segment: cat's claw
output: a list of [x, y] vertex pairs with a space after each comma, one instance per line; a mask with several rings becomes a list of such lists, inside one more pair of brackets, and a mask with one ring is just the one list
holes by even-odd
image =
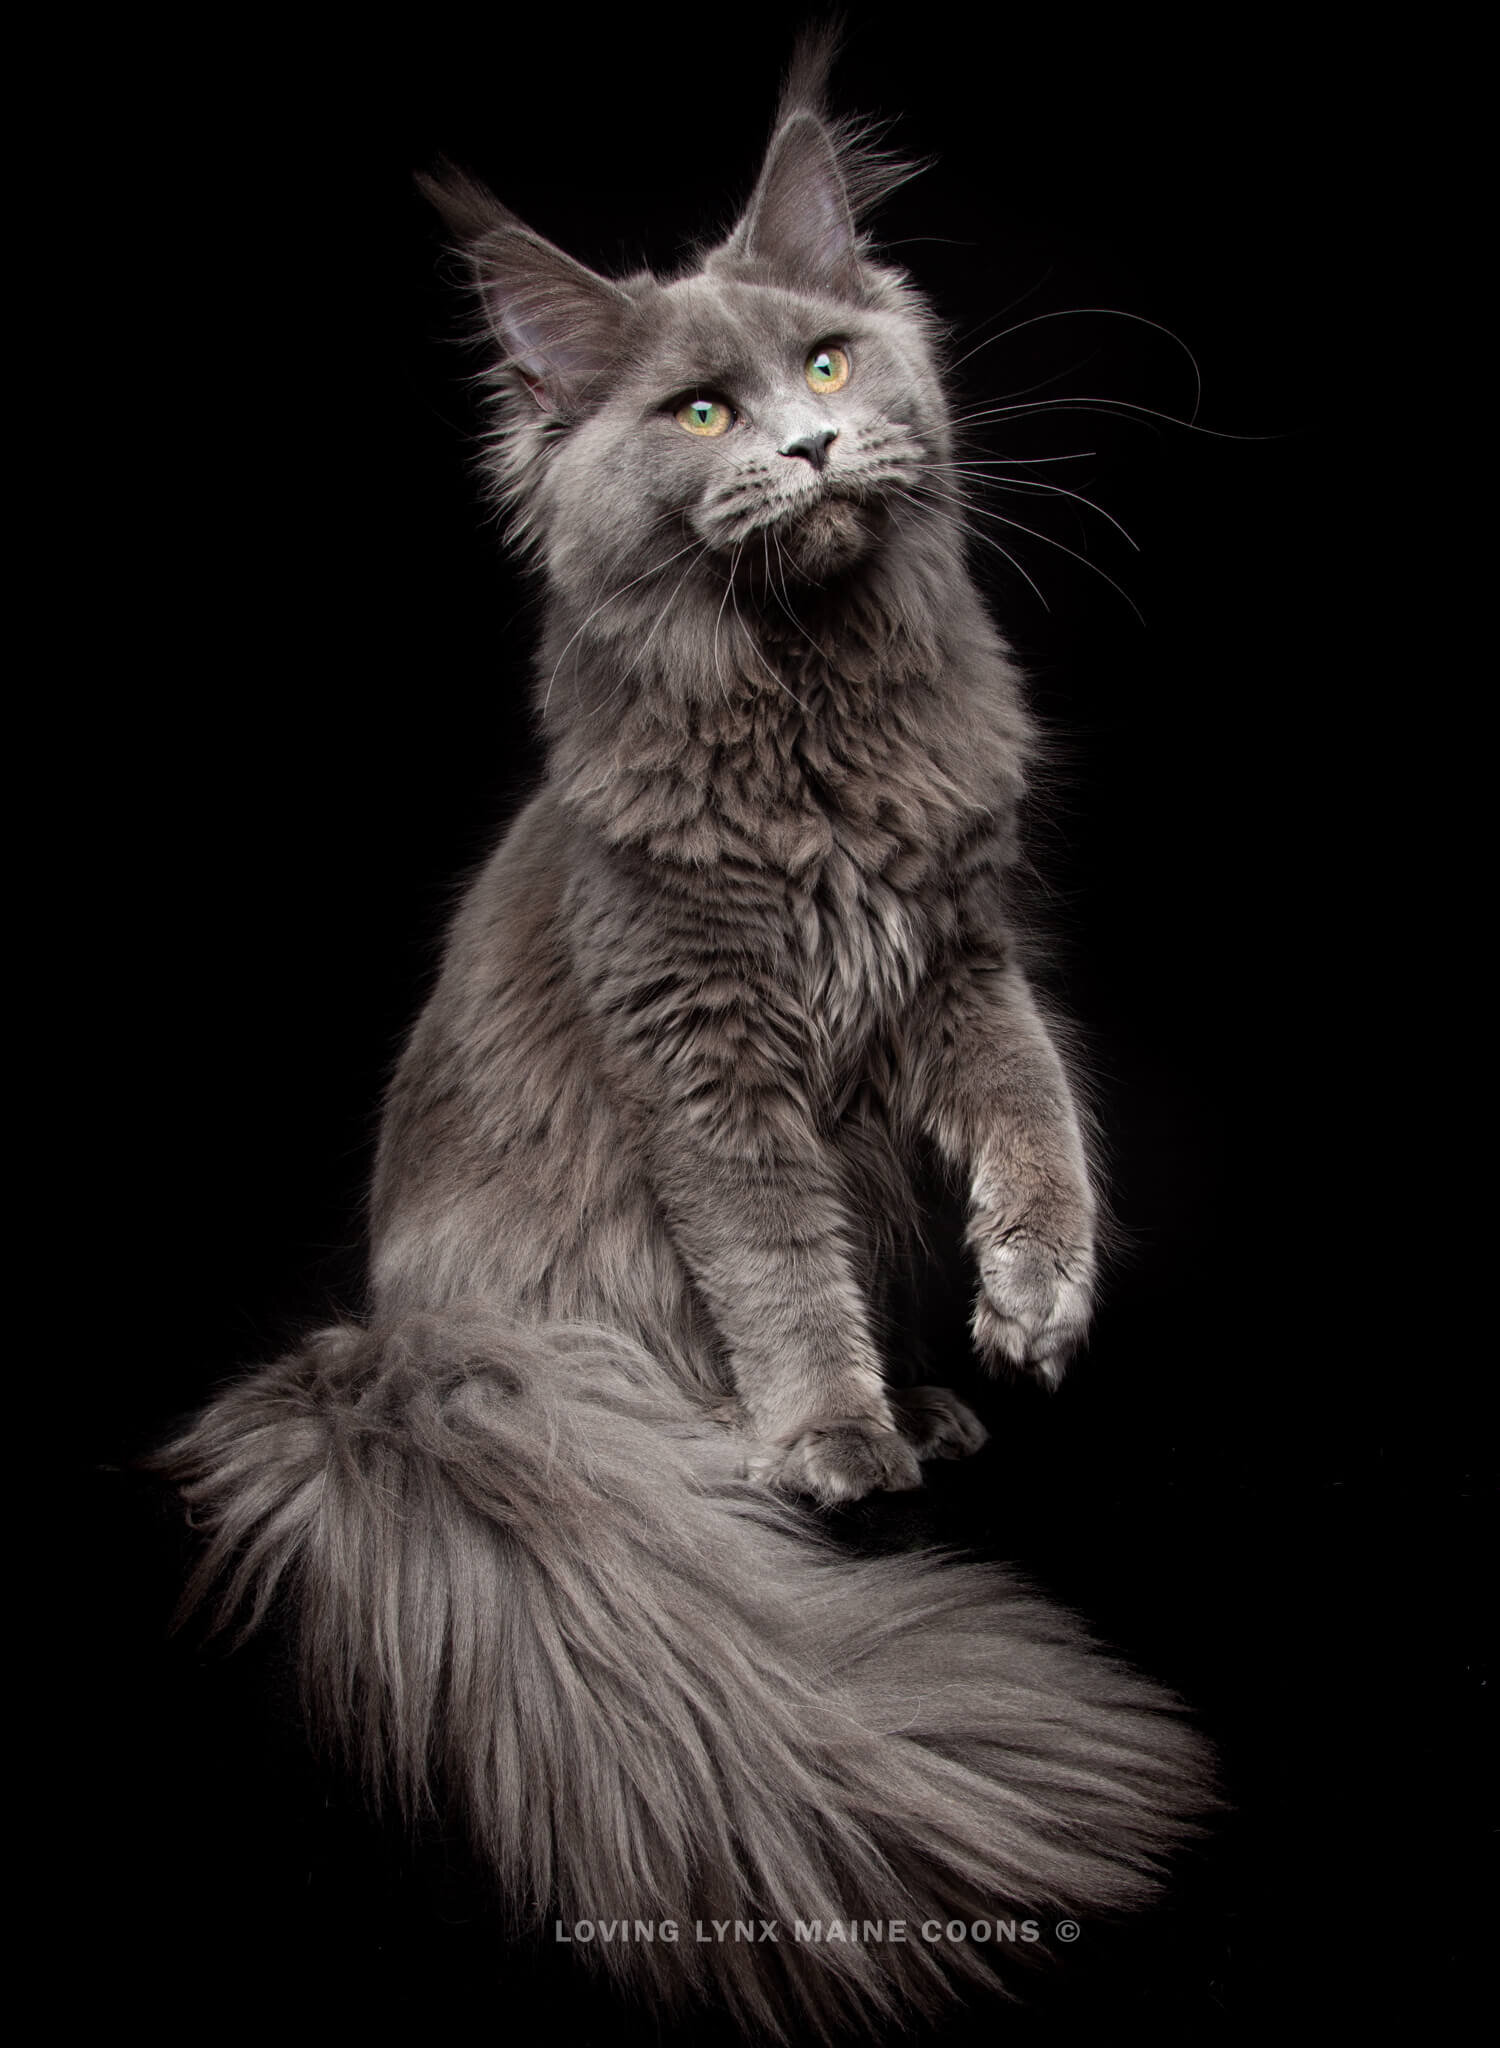
[[1031, 1370], [1048, 1390], [1058, 1387], [1069, 1360], [1086, 1336], [1091, 1309], [1094, 1262], [1092, 1246], [1086, 1237], [1062, 1244], [1018, 1231], [984, 1248], [979, 1260], [981, 1285], [972, 1320], [972, 1333], [979, 1356], [995, 1369]]
[[931, 1385], [889, 1390], [888, 1398], [899, 1429], [920, 1459], [964, 1457], [978, 1451], [988, 1439], [988, 1432], [973, 1411], [946, 1387]]
[[917, 1454], [899, 1430], [863, 1419], [829, 1421], [807, 1430], [787, 1445], [769, 1448], [751, 1464], [751, 1475], [775, 1490], [809, 1496], [826, 1506], [856, 1500], [872, 1492], [913, 1490], [922, 1484]]

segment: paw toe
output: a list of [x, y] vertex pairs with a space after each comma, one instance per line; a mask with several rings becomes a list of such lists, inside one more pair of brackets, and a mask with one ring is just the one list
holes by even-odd
[[973, 1411], [946, 1387], [922, 1386], [892, 1391], [889, 1398], [901, 1432], [919, 1458], [956, 1458], [973, 1454], [987, 1441], [988, 1433]]
[[872, 1492], [911, 1490], [921, 1485], [920, 1466], [915, 1452], [899, 1432], [864, 1420], [833, 1421], [802, 1433], [764, 1472], [767, 1482], [783, 1490], [804, 1494], [829, 1505], [861, 1498]]
[[1089, 1263], [1081, 1254], [1068, 1259], [1049, 1246], [1032, 1239], [1014, 1238], [994, 1247], [981, 1261], [982, 1290], [975, 1306], [972, 1329], [977, 1350], [997, 1364], [1014, 1368], [1030, 1368], [1049, 1389], [1058, 1386], [1070, 1356], [1085, 1339], [1090, 1310]]

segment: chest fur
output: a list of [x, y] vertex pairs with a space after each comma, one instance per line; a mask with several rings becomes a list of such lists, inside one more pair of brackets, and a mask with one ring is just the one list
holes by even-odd
[[[905, 677], [898, 687], [826, 688], [802, 700], [770, 689], [710, 701], [667, 716], [638, 703], [620, 720], [609, 760], [559, 777], [564, 804], [605, 847], [603, 874], [622, 856], [642, 917], [658, 934], [712, 932], [712, 959], [751, 959], [771, 975], [765, 992], [799, 1040], [816, 1095], [839, 1098], [872, 1036], [907, 1005], [954, 935], [955, 866], [974, 838], [1005, 830], [1014, 795], [1005, 746], [987, 742], [983, 717], [957, 699], [958, 681]], [[599, 966], [601, 933], [591, 930], [583, 954]], [[617, 893], [600, 887], [600, 904]]]
[[787, 972], [806, 1031], [809, 1060], [827, 1089], [838, 1087], [874, 1030], [913, 998], [940, 936], [925, 892], [899, 887], [837, 839], [813, 870], [788, 891], [785, 928]]
[[748, 919], [769, 920], [795, 1010], [801, 1015], [811, 1064], [837, 1090], [872, 1033], [911, 1000], [932, 962], [952, 937], [952, 865], [958, 848], [990, 819], [995, 795], [976, 773], [954, 773], [923, 728], [923, 701], [909, 693], [883, 707], [885, 714], [798, 720], [773, 703], [762, 724], [714, 735], [677, 791], [685, 806], [687, 843], [708, 854], [707, 865], [731, 902], [739, 890]]

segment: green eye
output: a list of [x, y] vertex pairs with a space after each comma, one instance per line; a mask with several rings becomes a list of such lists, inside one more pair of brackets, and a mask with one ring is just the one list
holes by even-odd
[[719, 401], [697, 398], [679, 407], [674, 416], [677, 423], [688, 432], [701, 437], [716, 437], [727, 431], [733, 421], [732, 408]]
[[805, 367], [806, 382], [815, 391], [838, 391], [848, 382], [852, 370], [847, 352], [839, 347], [830, 345], [816, 350], [808, 357]]

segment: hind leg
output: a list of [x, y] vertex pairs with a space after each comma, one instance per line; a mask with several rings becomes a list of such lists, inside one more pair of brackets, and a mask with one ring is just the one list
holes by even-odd
[[920, 1459], [957, 1458], [974, 1454], [987, 1440], [987, 1431], [972, 1410], [949, 1389], [938, 1384], [890, 1390], [889, 1397], [897, 1427]]

